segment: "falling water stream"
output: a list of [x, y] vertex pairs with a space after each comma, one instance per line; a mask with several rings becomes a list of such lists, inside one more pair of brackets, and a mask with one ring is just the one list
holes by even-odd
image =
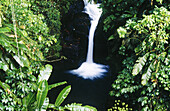
[[85, 8], [84, 6], [85, 13], [89, 14], [89, 16], [91, 19], [91, 25], [89, 33], [88, 42], [88, 50], [87, 55], [86, 62], [83, 62], [79, 68], [74, 70], [71, 70], [70, 73], [71, 73], [84, 78], [85, 79], [90, 79], [99, 78], [103, 76], [107, 71], [107, 66], [100, 64], [94, 63], [93, 58], [94, 36], [95, 31], [98, 24], [98, 22], [102, 13], [102, 9], [100, 8], [99, 7], [100, 4], [95, 4], [93, 1], [89, 3], [88, 0], [84, 0]]

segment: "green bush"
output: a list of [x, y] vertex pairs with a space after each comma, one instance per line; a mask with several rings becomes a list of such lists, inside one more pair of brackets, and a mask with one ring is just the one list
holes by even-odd
[[[169, 24], [170, 20], [169, 15], [170, 17], [170, 12], [166, 8], [162, 7], [156, 7], [151, 15], [143, 15], [143, 19], [137, 20], [129, 19], [126, 24], [125, 27], [121, 27], [117, 30], [120, 38], [123, 39], [121, 48], [120, 53], [127, 56], [123, 63], [125, 68], [121, 72], [117, 77], [117, 78], [112, 86], [115, 89], [109, 94], [119, 97], [123, 97], [127, 100], [131, 101], [134, 103], [137, 110], [141, 109], [147, 111], [168, 110], [170, 105], [169, 101], [170, 97], [169, 92], [170, 82], [170, 72], [169, 68], [170, 60], [169, 37], [170, 31]], [[130, 51], [131, 53], [127, 53]]]
[[[42, 51], [44, 56], [46, 57], [51, 56], [57, 56], [56, 58], [60, 56], [59, 53], [59, 52], [61, 49], [59, 38], [60, 34], [60, 28], [61, 24], [60, 19], [60, 12], [55, 7], [51, 6], [48, 7], [51, 7], [46, 9], [46, 11], [48, 16], [48, 20], [42, 13], [39, 12], [36, 10], [33, 11], [32, 8], [34, 8], [34, 5], [31, 3], [34, 1], [20, 0], [15, 0], [14, 3], [14, 11], [16, 16], [16, 20], [18, 28], [21, 30], [25, 37], [30, 38], [38, 42], [36, 49], [37, 48]], [[12, 20], [11, 18], [12, 14], [10, 13], [11, 9], [10, 1], [9, 0], [2, 2], [3, 10], [3, 11], [6, 18], [6, 23], [10, 23]], [[29, 44], [29, 47], [36, 48], [30, 44]], [[46, 5], [50, 4], [52, 2], [48, 2]], [[51, 24], [51, 26], [48, 26], [48, 24]], [[45, 5], [44, 8], [46, 8]], [[36, 11], [38, 12], [36, 13], [35, 13]], [[34, 48], [33, 52], [35, 50]]]
[[[66, 109], [71, 110], [75, 109], [76, 110], [87, 110], [96, 111], [96, 108], [87, 105], [83, 106], [80, 104], [74, 103], [63, 106], [60, 105], [67, 97], [71, 89], [70, 85], [66, 86], [60, 93], [57, 98], [55, 104], [49, 103], [49, 98], [47, 97], [48, 91], [55, 87], [62, 85], [68, 82], [62, 82], [50, 85], [47, 82], [51, 74], [52, 70], [52, 66], [48, 64], [44, 65], [43, 61], [46, 61], [44, 56], [50, 56], [51, 49], [52, 49], [54, 44], [57, 43], [56, 48], [60, 49], [56, 36], [59, 36], [56, 34], [53, 36], [45, 22], [50, 22], [51, 19], [44, 22], [44, 15], [37, 13], [35, 15], [31, 9], [30, 10], [31, 4], [29, 1], [25, 0], [2, 0], [0, 3], [0, 110], [5, 111], [33, 111], [37, 110], [40, 111], [44, 111], [48, 109], [60, 110], [64, 110]], [[59, 25], [57, 30], [59, 34], [60, 28]], [[59, 17], [59, 11], [55, 10], [58, 15]], [[57, 19], [60, 25], [60, 20]], [[55, 20], [53, 23], [55, 24]]]

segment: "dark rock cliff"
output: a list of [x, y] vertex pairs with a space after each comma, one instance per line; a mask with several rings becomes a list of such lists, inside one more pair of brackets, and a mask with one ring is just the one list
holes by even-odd
[[63, 47], [62, 54], [67, 57], [67, 60], [71, 62], [80, 62], [78, 61], [83, 60], [86, 58], [86, 54], [88, 41], [88, 36], [90, 25], [90, 20], [89, 15], [83, 12], [84, 8], [84, 2], [81, 0], [78, 1], [74, 3], [76, 4], [70, 6], [70, 8], [69, 12], [65, 15], [63, 16], [62, 21], [62, 45]]

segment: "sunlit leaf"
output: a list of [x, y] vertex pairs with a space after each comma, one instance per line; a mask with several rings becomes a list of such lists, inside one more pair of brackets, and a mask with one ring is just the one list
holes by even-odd
[[38, 82], [45, 80], [48, 80], [51, 74], [52, 70], [53, 67], [51, 65], [47, 64], [47, 66], [46, 64], [44, 69], [43, 67], [40, 71], [40, 73], [38, 77]]
[[112, 35], [107, 39], [109, 40], [113, 40], [114, 38], [114, 36]]
[[65, 109], [73, 111], [96, 111], [98, 110], [94, 107], [86, 105], [87, 106], [82, 106], [82, 104], [76, 103], [71, 103], [73, 104], [68, 104], [64, 106], [64, 110]]
[[70, 85], [66, 87], [60, 92], [60, 93], [57, 98], [55, 102], [55, 106], [57, 107], [61, 105], [61, 104], [67, 97], [71, 90], [71, 86]]
[[9, 91], [10, 87], [9, 85], [5, 83], [0, 81], [0, 85], [7, 93]]
[[61, 82], [53, 84], [48, 86], [48, 90], [52, 90], [51, 89], [61, 85], [67, 84], [67, 82], [65, 81], [63, 82]]
[[141, 83], [142, 85], [146, 85], [148, 81], [151, 77], [152, 70], [153, 66], [153, 61], [149, 66], [146, 72], [146, 74], [145, 72], [142, 76], [142, 80]]
[[122, 27], [119, 27], [117, 30], [118, 33], [120, 38], [125, 38], [125, 34], [127, 33], [126, 29]]
[[38, 88], [37, 95], [36, 94], [37, 105], [37, 109], [40, 110], [42, 106], [43, 105], [48, 92], [48, 84], [46, 80], [42, 80], [44, 81], [40, 81]]
[[137, 62], [134, 66], [132, 72], [133, 76], [137, 75], [143, 68], [143, 67], [145, 64], [149, 55], [149, 53], [146, 53], [143, 57], [139, 57], [137, 61], [135, 62]]

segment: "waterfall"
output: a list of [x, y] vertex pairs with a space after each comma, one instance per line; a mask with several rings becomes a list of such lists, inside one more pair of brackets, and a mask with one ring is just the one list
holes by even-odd
[[101, 64], [97, 64], [93, 62], [93, 45], [94, 41], [93, 43], [94, 35], [95, 31], [98, 24], [98, 22], [102, 13], [102, 9], [98, 8], [100, 4], [95, 4], [93, 1], [89, 3], [88, 0], [84, 0], [85, 8], [84, 6], [85, 13], [89, 14], [89, 16], [91, 19], [91, 25], [89, 33], [88, 42], [88, 50], [87, 55], [86, 62], [82, 63], [82, 65], [77, 69], [70, 71], [70, 73], [75, 74], [79, 76], [84, 78], [85, 79], [90, 79], [99, 78], [103, 76], [107, 71], [107, 69], [106, 71], [107, 66]]

